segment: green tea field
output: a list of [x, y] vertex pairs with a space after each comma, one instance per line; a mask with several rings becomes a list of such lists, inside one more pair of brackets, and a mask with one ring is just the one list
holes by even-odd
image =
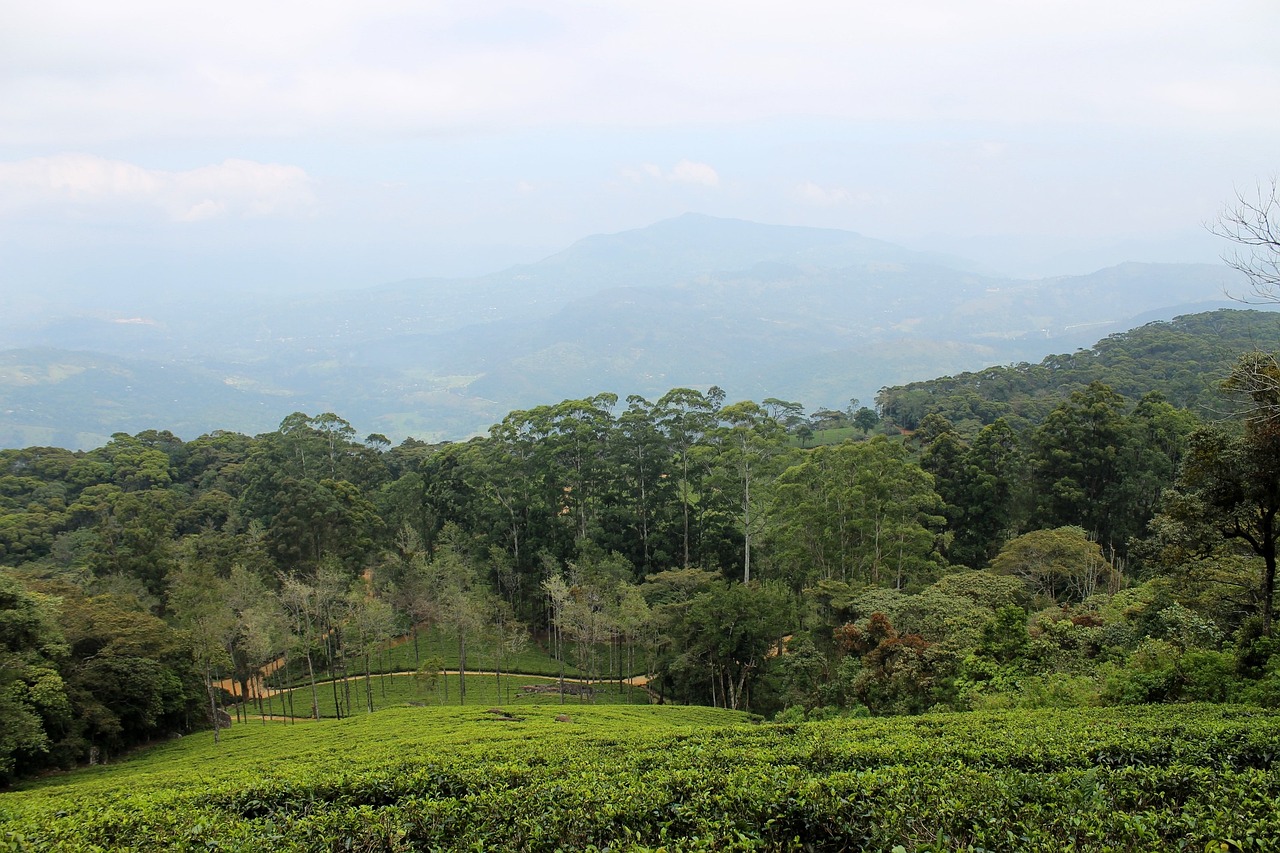
[[695, 850], [1060, 851], [1271, 850], [1280, 838], [1280, 714], [1253, 708], [1198, 705], [952, 714], [779, 725], [755, 723], [743, 715], [703, 707], [515, 705], [505, 707], [399, 707], [342, 720], [236, 725], [215, 745], [211, 733], [197, 734], [152, 748], [116, 765], [51, 776], [0, 795], [0, 849], [31, 851], [67, 850], [390, 851], [435, 850]]

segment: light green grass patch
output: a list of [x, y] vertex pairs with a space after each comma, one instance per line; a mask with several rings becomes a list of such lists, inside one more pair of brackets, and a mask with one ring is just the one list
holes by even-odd
[[[341, 707], [343, 716], [367, 713], [371, 699], [375, 711], [407, 704], [440, 705], [461, 705], [463, 699], [457, 674], [440, 674], [432, 687], [410, 673], [376, 674], [366, 681], [363, 676], [350, 678], [345, 682], [325, 682], [317, 685], [316, 693], [321, 717], [337, 717], [336, 708]], [[573, 695], [572, 688], [580, 682], [567, 682], [569, 689], [561, 702], [561, 693], [532, 693], [521, 689], [525, 687], [557, 687], [557, 679], [543, 676], [479, 674], [466, 675], [465, 705], [499, 705], [515, 709], [535, 705], [550, 705], [649, 704], [649, 696], [641, 687], [620, 686], [615, 682], [596, 682], [591, 685], [591, 696]], [[263, 711], [275, 715], [287, 715], [291, 707], [295, 716], [311, 716], [312, 696], [310, 685], [287, 691], [263, 702]], [[254, 702], [249, 713], [258, 711]]]

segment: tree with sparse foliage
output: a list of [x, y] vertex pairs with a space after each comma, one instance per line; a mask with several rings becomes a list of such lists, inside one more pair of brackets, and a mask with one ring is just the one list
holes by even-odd
[[238, 632], [237, 620], [229, 602], [229, 589], [226, 581], [210, 571], [207, 565], [200, 563], [187, 563], [170, 578], [170, 602], [181, 626], [189, 632], [193, 659], [205, 682], [210, 720], [213, 726], [215, 744], [219, 739], [219, 729], [224, 726], [225, 713], [220, 706], [218, 691], [215, 686], [218, 674], [232, 668], [231, 650]]
[[1269, 303], [1280, 302], [1280, 180], [1274, 178], [1267, 184], [1259, 184], [1253, 193], [1238, 192], [1235, 201], [1226, 207], [1209, 231], [1234, 243], [1234, 250], [1224, 258], [1228, 265], [1246, 276], [1251, 287], [1251, 297], [1243, 300]]
[[1080, 527], [1070, 526], [1060, 528], [1031, 531], [1010, 541], [991, 562], [992, 571], [1021, 578], [1031, 595], [1053, 602], [1080, 602], [1098, 592], [1107, 591], [1113, 579], [1113, 567], [1103, 554], [1099, 545]]

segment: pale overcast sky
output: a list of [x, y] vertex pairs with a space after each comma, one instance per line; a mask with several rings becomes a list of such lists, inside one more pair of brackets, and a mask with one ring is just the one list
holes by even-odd
[[408, 277], [486, 272], [542, 256], [588, 234], [633, 228], [688, 211], [768, 222], [844, 228], [918, 248], [942, 248], [1020, 273], [1067, 271], [1112, 255], [1144, 260], [1213, 260], [1221, 247], [1202, 230], [1238, 188], [1249, 188], [1280, 171], [1280, 4], [1274, 0], [951, 0], [731, 2], [601, 0], [518, 2], [400, 0], [182, 3], [135, 0], [8, 0], [0, 6], [0, 289], [49, 294], [141, 288], [170, 293], [360, 287]]

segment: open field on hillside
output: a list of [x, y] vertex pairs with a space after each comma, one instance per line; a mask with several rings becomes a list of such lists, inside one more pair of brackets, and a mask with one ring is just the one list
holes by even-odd
[[[437, 628], [420, 630], [416, 643], [412, 635], [397, 636], [370, 658], [373, 673], [416, 671], [427, 659], [434, 659], [446, 670], [458, 670], [459, 658], [456, 636]], [[517, 653], [506, 652], [499, 657], [491, 644], [473, 644], [467, 651], [467, 670], [476, 672], [497, 670], [558, 677], [561, 664], [537, 641], [532, 641]], [[274, 689], [291, 685], [296, 686], [306, 683], [304, 662], [294, 658], [287, 666], [267, 679], [267, 687]], [[599, 644], [595, 651], [599, 674], [606, 678], [617, 677], [617, 660], [611, 657], [608, 644]], [[565, 678], [578, 678], [585, 674], [574, 662], [581, 655], [577, 644], [568, 643], [564, 668]], [[621, 653], [613, 649], [615, 657]]]
[[[393, 674], [374, 674], [368, 681], [362, 676], [351, 677], [345, 681], [318, 683], [316, 694], [321, 717], [334, 717], [340, 701], [344, 716], [367, 713], [370, 701], [375, 711], [408, 704], [443, 706], [460, 705], [487, 707], [497, 705], [519, 708], [531, 705], [565, 705], [569, 707], [585, 704], [648, 704], [650, 700], [644, 688], [625, 686], [620, 689], [616, 682], [598, 682], [590, 686], [590, 693], [578, 693], [588, 686], [576, 681], [567, 681], [563, 704], [558, 689], [555, 693], [529, 692], [524, 687], [557, 688], [557, 679], [539, 676], [485, 673], [467, 674], [465, 702], [459, 692], [459, 676], [455, 673], [440, 674], [433, 684], [424, 683], [410, 673]], [[290, 714], [306, 717], [311, 715], [312, 695], [310, 686], [282, 692], [263, 701], [262, 711], [272, 715]], [[257, 713], [257, 703], [249, 703], [249, 714]]]
[[482, 708], [400, 708], [340, 721], [233, 727], [216, 746], [208, 732], [165, 744], [122, 764], [51, 777], [0, 796], [0, 836], [18, 850], [406, 850], [707, 849], [1132, 851], [1225, 849], [1266, 850], [1280, 834], [1280, 713], [1228, 706], [1163, 706], [1077, 711], [980, 713], [757, 726], [741, 715], [706, 708], [589, 706], [568, 709], [569, 721], [556, 721], [561, 708], [538, 706], [497, 712]]

